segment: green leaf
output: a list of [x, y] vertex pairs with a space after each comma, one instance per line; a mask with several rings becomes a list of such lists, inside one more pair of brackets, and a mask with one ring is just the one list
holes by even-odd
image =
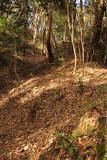
[[0, 27], [5, 27], [7, 21], [6, 20], [4, 17], [0, 17]]

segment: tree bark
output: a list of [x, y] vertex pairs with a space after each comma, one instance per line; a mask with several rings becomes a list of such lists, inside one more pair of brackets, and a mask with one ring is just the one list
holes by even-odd
[[52, 28], [52, 17], [51, 4], [50, 4], [48, 12], [48, 26], [47, 33], [48, 31], [47, 36], [47, 40], [46, 44], [48, 53], [48, 59], [49, 63], [52, 63], [54, 61], [54, 57], [52, 51], [51, 42]]
[[74, 32], [75, 32], [74, 25], [76, 14], [75, 10], [75, 6], [71, 3], [70, 4], [67, 0], [66, 2], [67, 8], [67, 14], [68, 24], [68, 28], [70, 35], [71, 44], [73, 48], [74, 58], [75, 63], [74, 64], [74, 74], [76, 72], [77, 64], [77, 57], [76, 48], [74, 40], [74, 35], [75, 37]]
[[83, 70], [82, 74], [84, 75], [84, 69], [85, 59], [84, 46], [84, 23], [83, 10], [83, 0], [80, 0], [80, 16], [79, 14], [80, 20], [80, 33], [81, 37], [80, 35], [81, 42], [81, 46], [82, 54], [81, 52], [82, 62], [82, 66]]
[[99, 4], [98, 5], [97, 7], [96, 5], [95, 12], [95, 16], [94, 29], [92, 42], [97, 43], [99, 42], [101, 33], [102, 25], [102, 23], [104, 15], [105, 9], [105, 5], [104, 0], [100, 0]]
[[83, 10], [83, 0], [80, 0], [80, 21], [82, 28], [84, 27], [84, 23]]
[[95, 18], [93, 26], [93, 33], [92, 37], [91, 44], [89, 51], [88, 55], [89, 53], [89, 59], [88, 59], [89, 61], [91, 57], [92, 60], [93, 51], [95, 48], [96, 50], [99, 44], [101, 34], [102, 26], [103, 19], [105, 10], [106, 10], [105, 4], [105, 0], [98, 0], [100, 1], [97, 0], [95, 7]]

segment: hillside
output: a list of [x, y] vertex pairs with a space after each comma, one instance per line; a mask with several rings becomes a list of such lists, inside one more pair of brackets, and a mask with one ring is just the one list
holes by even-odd
[[[62, 146], [58, 143], [63, 143], [63, 139], [59, 142], [60, 137], [56, 133], [60, 131], [63, 138], [70, 135], [75, 135], [75, 131], [79, 128], [79, 135], [75, 137], [77, 138], [75, 143], [79, 150], [78, 155], [81, 159], [90, 160], [100, 159], [107, 160], [107, 92], [107, 70], [95, 63], [87, 64], [85, 66], [84, 76], [81, 78], [81, 68], [77, 69], [76, 74], [73, 74], [73, 64], [72, 60], [64, 61], [62, 63], [58, 63], [48, 64], [46, 60], [41, 63], [35, 62], [35, 56], [23, 59], [23, 63], [20, 62], [18, 66], [18, 74], [20, 78], [19, 82], [11, 79], [7, 71], [7, 67], [1, 68], [0, 71], [0, 150], [1, 160], [26, 160], [37, 160], [41, 159], [52, 160], [72, 160], [74, 155], [70, 155], [70, 152], [68, 152], [69, 145]], [[87, 129], [86, 133], [81, 129], [85, 122], [88, 128], [92, 125], [94, 126], [96, 131], [92, 131], [90, 135]], [[87, 124], [84, 120], [84, 114], [89, 116], [87, 119]], [[65, 143], [70, 144], [74, 143], [74, 141], [69, 142]], [[88, 119], [91, 123], [88, 126]], [[102, 150], [98, 148], [104, 148]]]

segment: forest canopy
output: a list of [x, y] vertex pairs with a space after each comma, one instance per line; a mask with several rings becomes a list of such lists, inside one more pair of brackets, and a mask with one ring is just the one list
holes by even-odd
[[1, 45], [2, 49], [1, 52], [1, 56], [3, 48], [7, 47], [7, 51], [9, 46], [5, 46], [7, 41], [9, 37], [12, 39], [12, 43], [16, 42], [16, 50], [17, 54], [25, 55], [29, 51], [35, 54], [38, 47], [38, 42], [42, 46], [38, 48], [42, 50], [41, 52], [48, 56], [48, 60], [50, 63], [54, 62], [59, 56], [61, 51], [66, 49], [67, 50], [62, 52], [65, 54], [60, 56], [64, 56], [68, 52], [75, 60], [74, 72], [79, 62], [82, 66], [86, 62], [93, 60], [100, 62], [98, 63], [106, 64], [107, 59], [106, 56], [106, 39], [107, 31], [106, 14], [107, 16], [106, 6], [107, 4], [105, 0], [85, 0], [87, 1], [79, 0], [36, 0], [0, 0], [0, 30], [1, 34], [0, 38], [2, 42]]

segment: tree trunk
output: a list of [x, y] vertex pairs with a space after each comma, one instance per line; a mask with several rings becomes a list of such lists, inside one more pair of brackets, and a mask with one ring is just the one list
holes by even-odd
[[80, 21], [82, 28], [84, 27], [84, 23], [83, 10], [83, 0], [80, 0]]
[[82, 74], [84, 75], [84, 69], [85, 59], [84, 46], [84, 23], [83, 10], [83, 0], [80, 0], [80, 13], [79, 18], [80, 16], [79, 20], [80, 18], [80, 36], [81, 42], [81, 46], [82, 54], [81, 52], [82, 62], [82, 66], [83, 70]]
[[67, 28], [65, 27], [63, 35], [63, 40], [65, 43], [66, 39]]
[[77, 59], [76, 46], [74, 40], [74, 35], [75, 37], [74, 32], [75, 32], [74, 25], [76, 15], [75, 12], [76, 14], [75, 9], [73, 4], [68, 2], [67, 0], [66, 2], [67, 8], [67, 12], [68, 26], [69, 31], [70, 35], [71, 44], [73, 48], [74, 58], [75, 63], [74, 66], [74, 74], [76, 72], [77, 64]]
[[96, 4], [95, 5], [95, 18], [93, 28], [94, 29], [93, 32], [91, 43], [90, 49], [89, 50], [89, 54], [88, 52], [89, 56], [89, 61], [90, 59], [91, 57], [92, 59], [93, 51], [93, 50], [98, 48], [99, 43], [101, 34], [102, 27], [102, 23], [104, 15], [105, 9], [106, 9], [105, 4], [105, 0], [98, 0], [100, 1], [97, 0]]
[[13, 47], [13, 51], [11, 52], [9, 64], [9, 73], [11, 78], [14, 79], [18, 79], [16, 80], [20, 81], [20, 78], [17, 72], [17, 60], [16, 56], [17, 58], [16, 44], [16, 40], [14, 39]]
[[55, 49], [56, 49], [57, 51], [58, 47], [54, 33], [52, 33], [52, 37], [54, 44]]
[[44, 54], [45, 44], [45, 39], [46, 29], [45, 27], [43, 32], [43, 36], [42, 40], [43, 38], [43, 43], [42, 54]]
[[94, 30], [92, 42], [95, 44], [97, 44], [99, 42], [101, 33], [102, 25], [103, 18], [105, 10], [105, 7], [104, 0], [100, 0], [99, 4], [96, 6], [95, 11], [95, 15]]
[[42, 11], [39, 5], [36, 3], [35, 6], [36, 4], [36, 8], [34, 8], [33, 19], [33, 43], [35, 44], [36, 39], [38, 34], [38, 27], [40, 20]]
[[51, 42], [52, 28], [52, 16], [51, 5], [50, 5], [48, 13], [48, 26], [47, 33], [48, 31], [47, 36], [47, 40], [46, 44], [48, 53], [48, 59], [49, 63], [52, 63], [54, 61], [54, 57], [52, 51]]

